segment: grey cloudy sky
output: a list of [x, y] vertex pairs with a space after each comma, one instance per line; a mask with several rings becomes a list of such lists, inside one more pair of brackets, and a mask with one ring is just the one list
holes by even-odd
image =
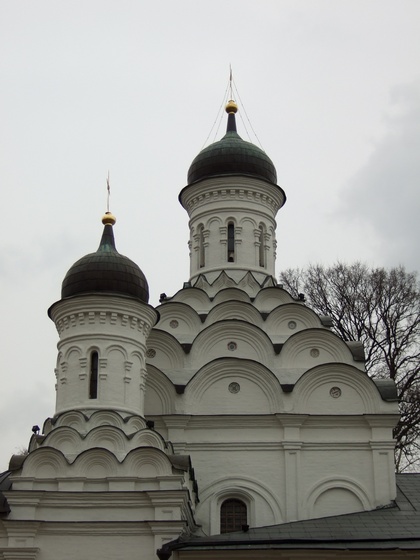
[[[54, 413], [54, 374], [57, 334], [45, 310], [60, 297], [60, 284], [71, 263], [97, 247], [102, 229], [100, 219], [106, 204], [105, 178], [109, 168], [111, 175], [111, 208], [118, 220], [115, 230], [118, 249], [140, 265], [149, 280], [152, 304], [157, 304], [159, 293], [174, 294], [188, 278], [188, 218], [177, 199], [192, 160], [202, 147], [216, 117], [227, 83], [230, 63], [247, 114], [263, 146], [276, 165], [279, 184], [286, 190], [288, 201], [278, 216], [278, 270], [311, 262], [360, 259], [374, 265], [404, 264], [410, 271], [420, 269], [417, 241], [419, 237], [420, 48], [420, 3], [416, 0], [177, 0], [0, 0], [0, 181], [3, 204], [0, 244], [1, 320], [0, 472], [6, 467], [11, 454], [28, 443], [32, 427]], [[247, 136], [239, 120], [239, 132], [245, 140]]]

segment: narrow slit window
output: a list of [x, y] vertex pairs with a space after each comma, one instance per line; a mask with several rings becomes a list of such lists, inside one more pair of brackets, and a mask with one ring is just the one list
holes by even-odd
[[202, 226], [199, 226], [199, 267], [202, 268], [205, 266], [205, 258], [204, 237], [204, 226], [200, 225]]
[[236, 531], [241, 531], [243, 526], [247, 524], [247, 506], [243, 501], [236, 499], [227, 499], [222, 503], [220, 513], [220, 533], [226, 533]]
[[94, 351], [91, 355], [90, 364], [90, 374], [89, 381], [90, 379], [89, 390], [89, 399], [96, 399], [98, 391], [98, 352]]
[[259, 231], [260, 229], [259, 240], [259, 266], [261, 267], [265, 267], [265, 259], [264, 234], [264, 226], [260, 224]]
[[228, 251], [227, 258], [228, 262], [234, 262], [235, 260], [235, 230], [234, 225], [231, 221], [229, 224], [228, 222]]

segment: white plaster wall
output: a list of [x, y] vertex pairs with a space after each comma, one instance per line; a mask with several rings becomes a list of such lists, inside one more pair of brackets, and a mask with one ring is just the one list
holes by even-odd
[[[56, 373], [57, 379], [57, 392], [56, 415], [67, 410], [107, 408], [143, 415], [143, 404], [146, 372], [145, 363], [146, 341], [157, 316], [156, 311], [150, 306], [132, 298], [107, 295], [89, 295], [58, 301], [51, 309], [51, 316], [55, 323], [60, 336]], [[89, 399], [89, 375], [91, 355], [94, 351], [98, 352], [98, 394], [96, 399]]]
[[[208, 273], [217, 270], [237, 270], [263, 272], [274, 277], [276, 213], [284, 202], [284, 193], [277, 187], [264, 181], [247, 177], [233, 176], [231, 177], [206, 179], [185, 189], [181, 195], [181, 202], [188, 212], [190, 219], [190, 275], [191, 279], [201, 273]], [[235, 262], [227, 262], [227, 228], [229, 221], [235, 225]], [[260, 242], [258, 228], [262, 224], [264, 228], [264, 242], [265, 266], [261, 267], [259, 263], [259, 248]], [[200, 238], [199, 231], [203, 226], [205, 261], [204, 266], [199, 267]]]

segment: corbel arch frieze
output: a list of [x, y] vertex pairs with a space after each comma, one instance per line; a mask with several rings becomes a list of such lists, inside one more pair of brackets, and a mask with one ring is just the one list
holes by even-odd
[[104, 357], [108, 359], [110, 358], [112, 354], [118, 354], [121, 356], [121, 360], [124, 362], [128, 360], [128, 354], [126, 349], [123, 344], [119, 344], [114, 343], [107, 346], [106, 347], [104, 351]]
[[62, 361], [67, 361], [67, 362], [71, 359], [77, 359], [83, 356], [84, 354], [83, 350], [80, 346], [73, 344], [63, 349], [65, 351], [61, 353], [62, 359], [60, 365], [64, 362]]
[[238, 221], [239, 226], [249, 230], [250, 231], [252, 231], [258, 228], [258, 224], [257, 220], [254, 219], [249, 216], [243, 216], [245, 217], [241, 217]]
[[223, 220], [218, 216], [211, 215], [203, 225], [205, 230], [214, 230], [215, 228], [219, 228], [225, 224], [225, 221]]

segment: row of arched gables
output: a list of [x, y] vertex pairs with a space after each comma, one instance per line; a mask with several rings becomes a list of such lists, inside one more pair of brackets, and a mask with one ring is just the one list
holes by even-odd
[[[120, 461], [112, 451], [97, 447], [80, 452], [75, 459], [69, 460], [60, 450], [46, 446], [38, 449], [27, 457], [20, 472], [12, 473], [14, 489], [19, 490], [19, 479], [27, 490], [29, 479], [33, 490], [45, 489], [59, 491], [60, 480], [66, 479], [66, 490], [69, 491], [73, 479], [79, 491], [84, 489], [80, 487], [81, 479], [85, 481], [87, 490], [91, 481], [95, 480], [103, 485], [97, 489], [107, 491], [112, 480], [118, 480], [120, 489], [125, 477], [131, 491], [137, 479], [142, 489], [147, 489], [142, 479], [165, 481], [166, 490], [171, 476], [174, 472], [172, 463], [163, 450], [150, 447], [140, 447], [131, 451]], [[209, 529], [212, 534], [240, 530], [245, 525], [253, 526], [272, 525], [284, 522], [286, 518], [284, 502], [286, 498], [280, 498], [271, 487], [255, 478], [226, 474], [214, 479], [205, 487], [200, 489], [196, 512], [196, 521]], [[347, 512], [369, 510], [375, 508], [374, 499], [366, 486], [361, 482], [349, 476], [320, 476], [299, 497], [296, 509], [298, 518], [310, 518], [324, 516], [329, 503], [334, 504], [339, 496], [341, 512]], [[196, 505], [191, 491], [191, 504], [194, 510]]]

